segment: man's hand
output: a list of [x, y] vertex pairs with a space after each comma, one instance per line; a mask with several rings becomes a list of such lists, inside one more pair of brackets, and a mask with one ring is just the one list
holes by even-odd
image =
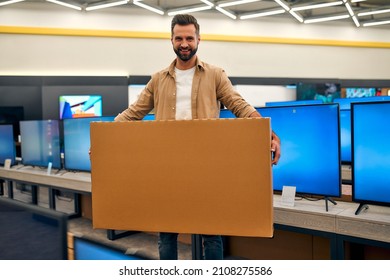
[[281, 155], [281, 144], [280, 139], [272, 130], [271, 143], [272, 160], [271, 162], [272, 164], [277, 165]]
[[[271, 163], [276, 166], [281, 156], [281, 142], [279, 137], [272, 131], [271, 140], [271, 152], [272, 154]], [[262, 117], [259, 112], [255, 111], [250, 116], [251, 118]]]

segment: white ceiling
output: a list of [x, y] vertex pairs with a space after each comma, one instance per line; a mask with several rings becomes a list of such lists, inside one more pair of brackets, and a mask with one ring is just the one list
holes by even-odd
[[[130, 12], [136, 12], [141, 10], [153, 13], [155, 12], [144, 9], [150, 7], [155, 9], [165, 16], [169, 15], [173, 12], [200, 7], [208, 10], [202, 12], [223, 14], [227, 16], [234, 17], [232, 20], [256, 20], [264, 16], [269, 12], [272, 14], [267, 17], [283, 18], [287, 18], [294, 22], [309, 23], [315, 24], [316, 20], [322, 21], [327, 18], [335, 16], [339, 16], [342, 18], [331, 20], [347, 23], [357, 27], [369, 27], [373, 23], [381, 24], [380, 26], [386, 28], [390, 28], [390, 0], [326, 0], [253, 0], [249, 3], [241, 4], [236, 0], [224, 0], [220, 1], [206, 0], [152, 0], [134, 1], [122, 0], [121, 7], [125, 8], [131, 6]], [[92, 7], [105, 3], [111, 3], [121, 1], [118, 0], [23, 0], [26, 2], [44, 2], [50, 5], [54, 4], [46, 1], [61, 1], [68, 4], [74, 5], [82, 11], [87, 11]], [[324, 7], [316, 7], [320, 4], [328, 4], [334, 6]], [[0, 9], [2, 4], [11, 0], [0, 0]], [[365, 15], [369, 11], [374, 13]], [[385, 13], [376, 13], [383, 11]]]

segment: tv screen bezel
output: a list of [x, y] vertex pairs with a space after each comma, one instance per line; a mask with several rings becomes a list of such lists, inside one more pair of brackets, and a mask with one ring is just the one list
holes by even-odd
[[377, 101], [373, 102], [372, 101], [368, 102], [362, 102], [352, 103], [351, 106], [351, 141], [352, 151], [351, 155], [352, 177], [352, 201], [358, 203], [362, 204], [360, 205], [367, 204], [383, 206], [390, 206], [390, 200], [387, 202], [373, 200], [357, 198], [356, 195], [356, 178], [355, 174], [356, 170], [354, 167], [356, 162], [355, 161], [355, 154], [354, 156], [355, 148], [355, 142], [354, 135], [355, 129], [354, 120], [355, 106], [375, 105], [376, 104], [389, 104], [390, 106], [390, 101]]
[[[342, 193], [342, 180], [341, 161], [341, 157], [340, 134], [340, 116], [338, 111], [336, 117], [337, 119], [337, 127], [336, 131], [338, 131], [338, 175], [338, 183], [337, 194], [322, 192], [308, 192], [300, 191], [297, 187], [296, 192], [297, 195], [306, 196], [310, 195], [311, 196], [337, 197], [337, 198], [341, 197]], [[286, 108], [305, 107], [330, 106], [337, 106], [337, 112], [339, 109], [339, 105], [335, 103], [324, 103], [320, 104], [302, 104], [290, 106], [279, 106], [259, 107], [255, 109], [261, 114], [259, 110], [264, 109], [276, 109], [281, 108], [288, 109]], [[282, 152], [281, 161], [283, 156], [283, 141], [281, 138], [282, 146]], [[283, 190], [274, 189], [275, 192], [279, 192]], [[276, 135], [278, 133], [276, 127], [275, 131]], [[272, 126], [272, 118], [271, 120], [271, 128]]]
[[[351, 104], [354, 103], [358, 103], [379, 102], [385, 102], [390, 101], [390, 96], [372, 96], [368, 97], [364, 97], [344, 98], [337, 98], [332, 102], [339, 104], [340, 116], [340, 129], [342, 128], [341, 125], [341, 112], [348, 112], [350, 116], [349, 118], [350, 122], [350, 132], [349, 130], [350, 135], [349, 139], [348, 139], [350, 143], [348, 152], [350, 157], [349, 156], [349, 160], [342, 157], [341, 158], [342, 163], [346, 165], [351, 165], [352, 161], [352, 142], [351, 137], [352, 139], [351, 124]], [[340, 146], [341, 144], [341, 135], [340, 133]], [[341, 157], [342, 155], [344, 153], [341, 153]], [[343, 146], [340, 147], [343, 148]]]
[[309, 105], [324, 104], [323, 100], [320, 100], [315, 99], [311, 100], [298, 100], [280, 101], [273, 101], [267, 102], [265, 103], [265, 107], [275, 107], [288, 106], [305, 105]]

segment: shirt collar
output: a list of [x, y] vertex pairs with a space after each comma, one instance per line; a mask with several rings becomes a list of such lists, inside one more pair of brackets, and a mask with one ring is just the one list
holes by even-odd
[[[175, 67], [177, 59], [177, 57], [170, 65], [166, 70], [167, 74], [168, 74], [173, 77], [175, 76]], [[196, 60], [196, 70], [202, 71], [204, 68], [203, 62], [197, 57]]]

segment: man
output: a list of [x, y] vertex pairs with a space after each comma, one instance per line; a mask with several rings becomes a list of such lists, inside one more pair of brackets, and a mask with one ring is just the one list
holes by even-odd
[[[200, 26], [192, 15], [178, 14], [172, 19], [171, 28], [171, 42], [177, 57], [168, 68], [154, 74], [140, 95], [138, 100], [117, 116], [114, 121], [140, 120], [154, 108], [156, 120], [182, 120], [219, 118], [221, 103], [238, 117], [243, 118], [261, 117], [254, 107], [247, 103], [235, 90], [225, 72], [219, 68], [200, 61], [196, 55], [200, 39]], [[160, 259], [178, 259], [177, 246], [178, 233], [160, 233], [159, 240], [159, 247]], [[205, 259], [223, 259], [223, 248], [221, 236], [209, 235], [203, 235], [204, 251]], [[271, 163], [276, 165], [280, 157], [280, 140], [273, 131], [272, 133], [271, 150], [274, 155]]]

